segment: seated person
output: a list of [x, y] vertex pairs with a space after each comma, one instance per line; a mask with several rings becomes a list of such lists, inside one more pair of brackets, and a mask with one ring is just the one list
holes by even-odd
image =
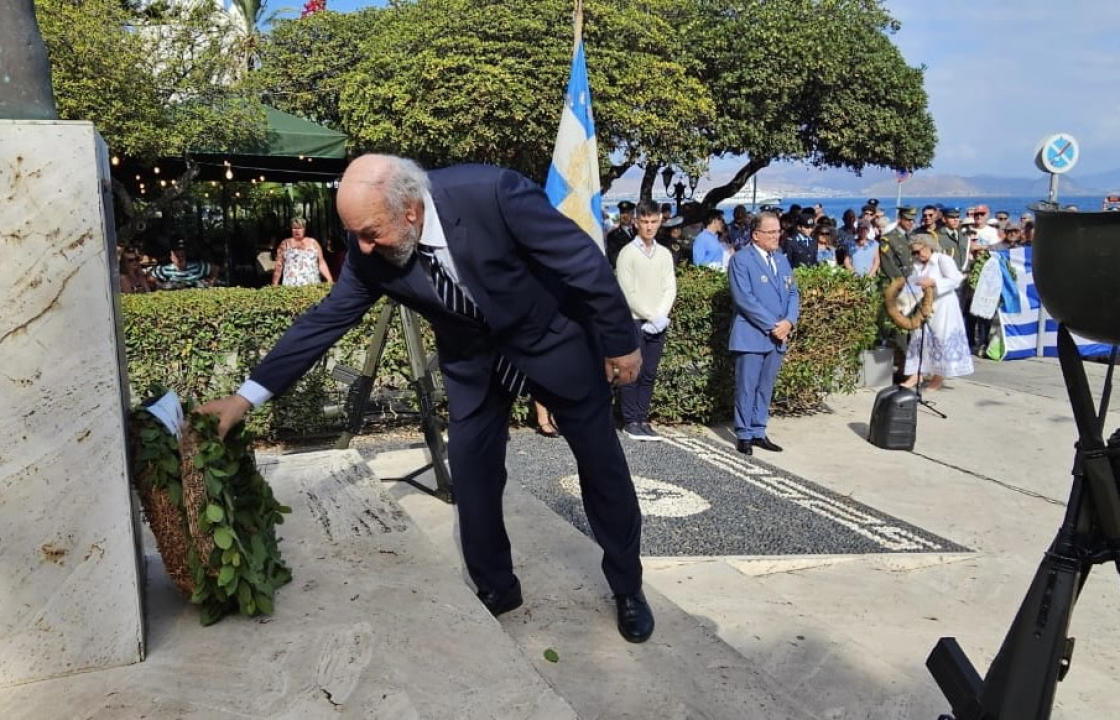
[[212, 286], [217, 278], [218, 266], [204, 261], [196, 260], [188, 260], [185, 242], [179, 241], [171, 250], [169, 261], [158, 265], [153, 269], [151, 274], [159, 289], [168, 290], [191, 288], [203, 288]]

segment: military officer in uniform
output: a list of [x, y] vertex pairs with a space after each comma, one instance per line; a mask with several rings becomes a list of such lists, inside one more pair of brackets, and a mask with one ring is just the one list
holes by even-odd
[[970, 257], [968, 236], [961, 227], [960, 208], [946, 208], [942, 210], [943, 224], [938, 233], [939, 242], [942, 252], [951, 257], [962, 272], [967, 268]]
[[612, 268], [615, 267], [618, 255], [622, 248], [631, 242], [635, 236], [635, 229], [633, 225], [633, 212], [635, 208], [635, 203], [628, 201], [623, 201], [618, 204], [619, 218], [619, 225], [607, 235], [605, 240], [607, 257]]
[[898, 210], [898, 219], [895, 228], [884, 234], [880, 241], [881, 261], [881, 268], [885, 278], [889, 281], [899, 277], [909, 276], [912, 260], [909, 237], [914, 226], [918, 210], [912, 206], [900, 206]]

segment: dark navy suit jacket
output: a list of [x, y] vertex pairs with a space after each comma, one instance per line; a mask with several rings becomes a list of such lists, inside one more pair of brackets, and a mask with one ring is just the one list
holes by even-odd
[[539, 186], [514, 171], [482, 165], [465, 165], [429, 172], [433, 200], [459, 277], [486, 319], [485, 327], [450, 312], [437, 297], [422, 266], [414, 259], [399, 269], [375, 254], [363, 255], [352, 240], [341, 273], [330, 294], [295, 323], [250, 377], [277, 395], [285, 391], [384, 294], [423, 314], [433, 324], [452, 417], [462, 417], [477, 408], [486, 396], [496, 355], [501, 352], [534, 382], [560, 397], [578, 400], [605, 384], [602, 358], [626, 355], [638, 347], [638, 339], [626, 301], [602, 252], [577, 225], [554, 209]]

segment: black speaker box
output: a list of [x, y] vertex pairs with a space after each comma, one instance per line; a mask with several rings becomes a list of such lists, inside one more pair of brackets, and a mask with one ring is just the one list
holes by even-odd
[[917, 417], [917, 396], [914, 390], [896, 385], [880, 390], [876, 396], [871, 414], [868, 439], [873, 444], [884, 449], [899, 450], [912, 450], [915, 445]]

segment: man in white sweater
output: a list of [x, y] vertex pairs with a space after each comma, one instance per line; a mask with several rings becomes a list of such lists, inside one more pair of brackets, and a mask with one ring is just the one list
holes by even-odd
[[634, 239], [619, 251], [616, 269], [617, 279], [626, 299], [639, 332], [642, 363], [640, 374], [634, 383], [621, 386], [619, 391], [625, 434], [632, 439], [645, 441], [662, 439], [649, 425], [649, 412], [652, 392], [669, 322], [669, 313], [676, 297], [676, 285], [673, 259], [670, 251], [654, 240], [663, 219], [658, 205], [648, 200], [640, 202], [637, 209], [637, 233]]

